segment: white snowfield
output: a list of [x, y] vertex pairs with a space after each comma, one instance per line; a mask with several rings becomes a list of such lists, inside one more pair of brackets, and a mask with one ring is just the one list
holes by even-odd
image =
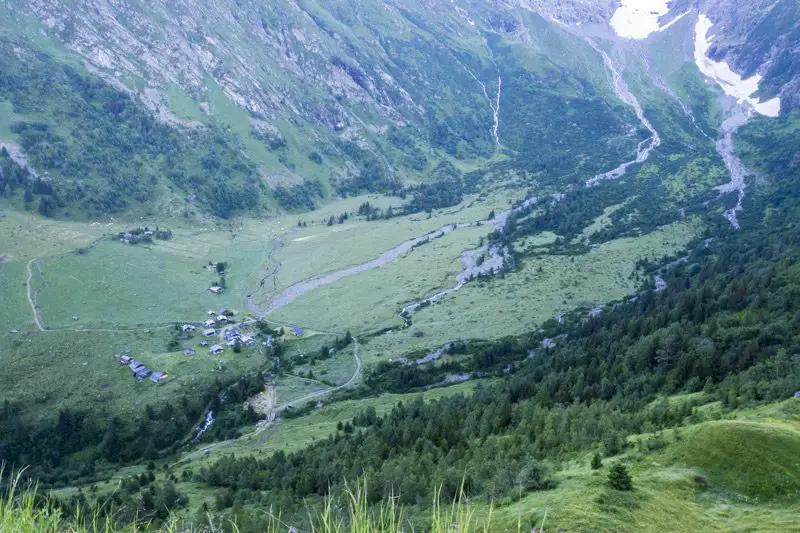
[[762, 115], [770, 117], [777, 117], [780, 113], [780, 98], [776, 97], [770, 100], [762, 102], [759, 98], [751, 96], [758, 91], [762, 76], [757, 74], [743, 80], [740, 75], [732, 71], [727, 62], [716, 62], [709, 58], [707, 53], [711, 46], [713, 37], [708, 35], [713, 24], [704, 14], [700, 14], [695, 29], [695, 62], [702, 73], [716, 82], [723, 90], [727, 94], [737, 99], [739, 103], [748, 102], [755, 111]]
[[683, 14], [664, 26], [659, 26], [659, 18], [669, 13], [669, 0], [622, 0], [621, 5], [613, 14], [610, 23], [616, 34], [623, 38], [634, 39], [644, 39], [653, 33], [663, 31], [687, 14]]

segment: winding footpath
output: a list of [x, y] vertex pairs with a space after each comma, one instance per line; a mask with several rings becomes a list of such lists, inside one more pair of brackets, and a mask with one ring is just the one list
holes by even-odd
[[26, 282], [27, 298], [32, 311], [34, 321], [39, 331], [47, 331], [43, 324], [37, 307], [33, 299], [31, 291], [31, 283], [33, 275], [31, 268], [32, 264], [36, 261], [32, 259], [26, 264], [27, 276]]
[[235, 442], [248, 440], [258, 436], [272, 426], [277, 417], [278, 413], [295, 405], [326, 396], [337, 391], [350, 387], [356, 382], [362, 371], [362, 363], [358, 353], [358, 337], [353, 337], [354, 348], [353, 353], [356, 364], [356, 369], [348, 380], [343, 384], [325, 389], [290, 400], [278, 405], [273, 408], [267, 418], [259, 423], [254, 431], [236, 438], [210, 444], [192, 452], [186, 455], [178, 461], [178, 464], [188, 462], [204, 456], [212, 452], [228, 446]]

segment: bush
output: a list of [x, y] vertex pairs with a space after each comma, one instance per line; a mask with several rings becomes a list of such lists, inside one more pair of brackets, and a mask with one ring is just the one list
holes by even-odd
[[600, 455], [599, 452], [595, 452], [591, 460], [591, 467], [593, 470], [597, 470], [601, 468], [602, 468], [602, 460]]
[[626, 467], [620, 463], [616, 463], [611, 468], [609, 472], [608, 481], [609, 484], [613, 489], [621, 491], [628, 491], [632, 490], [632, 480]]

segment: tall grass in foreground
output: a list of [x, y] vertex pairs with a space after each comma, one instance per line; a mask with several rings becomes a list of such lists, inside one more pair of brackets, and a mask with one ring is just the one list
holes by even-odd
[[[21, 473], [9, 477], [6, 481], [0, 466], [0, 485], [5, 491], [0, 499], [0, 532], [5, 533], [217, 533], [239, 532], [235, 523], [212, 518], [212, 524], [200, 527], [173, 518], [164, 524], [138, 523], [118, 526], [110, 518], [99, 515], [64, 517], [52, 503], [39, 497], [37, 486], [21, 486]], [[388, 502], [372, 506], [367, 503], [367, 487], [360, 482], [355, 488], [347, 487], [344, 505], [338, 506], [332, 497], [326, 499], [323, 509], [318, 512], [309, 511], [310, 529], [296, 528], [282, 520], [280, 515], [266, 510], [267, 525], [263, 533], [286, 533], [294, 530], [300, 533], [410, 533], [415, 530], [404, 516], [403, 510], [391, 497]], [[484, 533], [491, 530], [491, 507], [486, 519], [478, 519], [462, 491], [457, 499], [448, 504], [443, 504], [440, 491], [434, 492], [429, 526], [423, 528], [430, 533]]]

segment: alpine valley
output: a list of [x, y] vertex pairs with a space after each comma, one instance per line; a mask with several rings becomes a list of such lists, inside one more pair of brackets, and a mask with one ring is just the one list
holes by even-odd
[[465, 531], [800, 531], [800, 0], [0, 0], [0, 532], [335, 532]]

